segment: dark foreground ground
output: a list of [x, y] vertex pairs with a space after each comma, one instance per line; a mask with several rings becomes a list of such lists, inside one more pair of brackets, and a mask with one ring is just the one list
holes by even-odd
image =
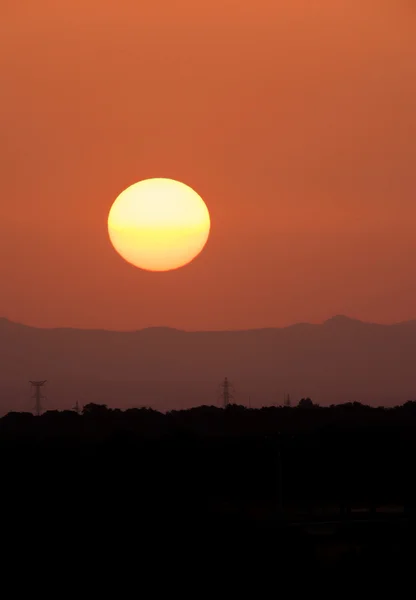
[[415, 558], [416, 525], [415, 516], [416, 412], [412, 404], [390, 411], [351, 406], [334, 409], [270, 409], [254, 412], [235, 406], [224, 411], [207, 407], [164, 416], [149, 410], [119, 412], [95, 406], [88, 407], [83, 416], [75, 413], [48, 413], [40, 417], [24, 414], [11, 414], [0, 420], [2, 546], [20, 554], [34, 549], [37, 558], [53, 555], [71, 570], [89, 569], [98, 561], [102, 569], [113, 568], [117, 562], [140, 569], [143, 577], [154, 570], [160, 574], [171, 570], [188, 580], [199, 572], [211, 581], [221, 576], [235, 577], [240, 584], [257, 571], [265, 578], [298, 573], [382, 573], [393, 570], [407, 573]]

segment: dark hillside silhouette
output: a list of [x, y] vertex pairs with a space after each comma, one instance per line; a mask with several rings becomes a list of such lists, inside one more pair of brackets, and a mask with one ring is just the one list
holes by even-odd
[[416, 487], [413, 472], [416, 459], [416, 401], [393, 409], [373, 408], [355, 402], [323, 409], [307, 397], [295, 407], [252, 409], [230, 404], [225, 410], [210, 405], [165, 414], [149, 409], [112, 410], [103, 404], [88, 403], [80, 415], [72, 411], [49, 411], [38, 417], [30, 413], [12, 412], [0, 419], [0, 447], [3, 514], [20, 522], [30, 500], [30, 522], [40, 526], [44, 538], [45, 528], [60, 523], [60, 536], [78, 536], [90, 532], [96, 542], [118, 550], [126, 550], [132, 538], [139, 540], [135, 552], [145, 560], [151, 547], [169, 562], [195, 559], [195, 552], [227, 564], [244, 562], [249, 553], [252, 567], [259, 565], [273, 573], [277, 561], [280, 568], [324, 567], [377, 569], [405, 565], [411, 560], [415, 525]]
[[0, 320], [0, 408], [2, 412], [30, 409], [28, 379], [48, 379], [46, 408], [73, 408], [75, 397], [83, 404], [90, 402], [103, 403], [121, 408], [147, 406], [162, 410], [220, 403], [218, 386], [226, 374], [235, 385], [235, 401], [246, 405], [250, 396], [252, 406], [272, 405], [283, 401], [284, 394], [290, 393], [293, 399], [311, 397], [322, 405], [358, 401], [366, 404], [391, 406], [416, 398], [416, 325], [414, 321], [393, 325], [375, 325], [337, 316], [321, 325], [300, 324], [285, 328], [242, 331], [187, 332], [166, 328], [152, 328], [134, 332], [64, 329], [39, 329]]

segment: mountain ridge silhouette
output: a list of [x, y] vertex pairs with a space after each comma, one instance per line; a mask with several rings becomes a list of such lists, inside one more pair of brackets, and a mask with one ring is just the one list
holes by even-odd
[[321, 323], [299, 322], [283, 326], [276, 326], [249, 328], [230, 329], [188, 330], [175, 327], [160, 325], [143, 327], [145, 328], [122, 330], [117, 330], [101, 328], [85, 328], [58, 326], [46, 327], [35, 326], [15, 321], [4, 316], [0, 316], [0, 327], [9, 325], [23, 328], [52, 331], [53, 330], [63, 330], [90, 331], [92, 332], [97, 331], [123, 333], [133, 333], [147, 331], [172, 331], [190, 333], [236, 332], [265, 331], [286, 329], [304, 326], [309, 326], [318, 327], [333, 324], [349, 324], [353, 323], [367, 325], [375, 325], [381, 327], [394, 327], [399, 325], [416, 324], [416, 319], [412, 319], [391, 323], [380, 323], [361, 320], [341, 314], [338, 314], [328, 318]]
[[415, 320], [392, 324], [368, 323], [342, 315], [336, 315], [320, 324], [298, 323], [286, 327], [220, 331], [188, 331], [167, 327], [149, 327], [132, 331], [115, 331], [100, 329], [38, 328], [0, 318], [0, 412], [32, 409], [28, 384], [30, 379], [48, 379], [44, 408], [71, 408], [75, 403], [100, 402], [121, 408], [146, 405], [161, 410], [178, 409], [203, 404], [220, 404], [220, 383], [226, 375], [235, 387], [234, 401], [255, 406], [281, 404], [285, 394], [290, 394], [294, 403], [306, 396], [323, 405], [352, 401], [389, 406], [416, 398], [416, 324]]

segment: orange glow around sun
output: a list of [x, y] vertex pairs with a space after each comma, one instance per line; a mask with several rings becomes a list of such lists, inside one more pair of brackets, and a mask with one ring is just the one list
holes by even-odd
[[119, 195], [112, 206], [108, 218], [108, 230], [110, 239], [117, 252], [128, 262], [142, 269], [153, 271], [166, 271], [179, 268], [190, 262], [201, 252], [208, 238], [210, 229], [210, 219], [208, 210], [202, 198], [190, 187], [180, 182], [170, 179], [157, 178], [144, 180], [130, 186]]

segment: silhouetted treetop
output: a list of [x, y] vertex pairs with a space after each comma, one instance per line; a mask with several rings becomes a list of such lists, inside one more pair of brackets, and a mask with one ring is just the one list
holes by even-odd
[[298, 407], [304, 409], [311, 409], [315, 407], [316, 406], [309, 397], [300, 399], [298, 406]]

